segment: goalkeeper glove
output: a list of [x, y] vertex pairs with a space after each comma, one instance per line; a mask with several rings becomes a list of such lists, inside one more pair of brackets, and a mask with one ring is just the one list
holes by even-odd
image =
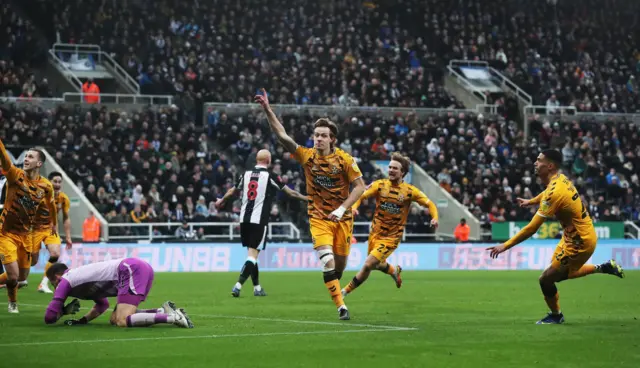
[[76, 313], [80, 310], [80, 304], [77, 298], [68, 303], [66, 306], [63, 307], [63, 315], [75, 314]]
[[85, 325], [89, 322], [88, 321], [86, 317], [83, 317], [79, 319], [78, 320], [74, 319], [64, 321], [64, 324], [69, 326], [80, 325]]

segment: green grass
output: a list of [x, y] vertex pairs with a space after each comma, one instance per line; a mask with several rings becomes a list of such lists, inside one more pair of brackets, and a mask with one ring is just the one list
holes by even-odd
[[[249, 280], [240, 299], [232, 299], [229, 292], [238, 275], [229, 273], [157, 274], [153, 290], [143, 308], [157, 307], [168, 298], [187, 309], [197, 328], [190, 330], [161, 326], [133, 329], [120, 329], [108, 325], [108, 313], [87, 326], [69, 327], [62, 325], [48, 326], [43, 323], [44, 310], [51, 297], [34, 291], [41, 275], [34, 275], [28, 288], [19, 290], [20, 315], [8, 315], [4, 302], [0, 310], [0, 367], [186, 367], [519, 367], [638, 367], [640, 360], [640, 272], [628, 272], [625, 280], [605, 275], [596, 275], [560, 284], [560, 301], [567, 322], [560, 326], [540, 326], [533, 324], [547, 312], [537, 281], [539, 272], [505, 271], [448, 271], [444, 272], [404, 272], [404, 288], [396, 289], [389, 277], [378, 273], [346, 299], [352, 315], [352, 321], [340, 321], [318, 272], [292, 273], [262, 273], [261, 280], [269, 296], [265, 298], [253, 297]], [[348, 272], [341, 283], [346, 284], [354, 274]], [[361, 324], [391, 326], [398, 328], [365, 326]], [[83, 308], [91, 307], [91, 302], [83, 301]], [[237, 318], [244, 316], [264, 319]]]

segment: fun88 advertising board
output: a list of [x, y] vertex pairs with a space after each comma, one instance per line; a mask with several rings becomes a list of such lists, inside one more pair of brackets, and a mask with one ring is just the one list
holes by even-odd
[[[128, 244], [106, 243], [86, 244], [78, 243], [69, 251], [64, 250], [60, 261], [73, 268], [86, 264], [119, 258], [134, 257], [147, 261], [158, 272], [235, 272], [241, 268], [246, 259], [246, 249], [238, 243], [176, 243]], [[485, 249], [495, 243], [411, 243], [401, 244], [388, 260], [391, 264], [399, 264], [406, 270], [543, 270], [549, 264], [558, 241], [548, 240], [529, 240], [505, 252], [498, 259], [492, 260]], [[311, 245], [306, 243], [271, 243], [259, 255], [260, 271], [316, 271], [322, 267]], [[640, 269], [640, 240], [600, 240], [589, 263], [598, 264], [613, 258], [626, 269]], [[367, 254], [367, 243], [353, 244], [346, 269], [354, 271], [361, 269]], [[42, 249], [39, 264], [32, 268], [32, 272], [41, 273], [48, 255], [46, 249]]]

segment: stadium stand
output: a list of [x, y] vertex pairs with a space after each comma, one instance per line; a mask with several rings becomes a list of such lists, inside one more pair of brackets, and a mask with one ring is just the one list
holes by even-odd
[[[182, 96], [187, 107], [200, 107], [202, 101], [251, 102], [258, 88], [267, 88], [273, 95], [273, 103], [441, 107], [445, 106], [462, 107], [441, 85], [442, 67], [438, 64], [435, 51], [428, 48], [425, 40], [403, 37], [404, 42], [392, 35], [395, 24], [385, 19], [388, 15], [364, 10], [361, 3], [348, 1], [309, 3], [305, 1], [271, 1], [268, 6], [260, 1], [232, 3], [220, 1], [188, 3], [172, 0], [153, 2], [129, 2], [127, 7], [119, 3], [99, 0], [56, 2], [32, 0], [28, 12], [48, 27], [49, 34], [58, 35], [61, 42], [99, 44], [117, 60], [141, 85], [142, 94], [176, 94]], [[75, 22], [77, 18], [88, 22]], [[56, 14], [52, 22], [50, 14]]]
[[494, 66], [503, 70], [505, 74], [534, 97], [535, 104], [552, 107], [572, 105], [581, 111], [600, 112], [627, 112], [632, 113], [640, 111], [640, 101], [638, 97], [638, 78], [640, 74], [640, 52], [638, 48], [638, 35], [635, 15], [640, 12], [640, 3], [612, 0], [564, 1], [512, 1], [504, 0], [496, 1], [474, 0], [465, 2], [466, 8], [460, 8], [459, 2], [440, 2], [426, 1], [432, 6], [428, 15], [431, 24], [426, 24], [425, 28], [442, 36], [441, 40], [446, 46], [441, 55], [447, 59], [465, 59], [490, 60]]
[[[156, 2], [129, 2], [128, 6], [99, 0], [62, 2], [32, 0], [28, 11], [39, 19], [55, 19], [43, 22], [51, 35], [58, 33], [63, 42], [100, 44], [113, 54], [133, 77], [137, 77], [147, 94], [183, 94], [191, 104], [203, 99], [211, 101], [249, 102], [257, 88], [264, 87], [272, 91], [276, 103], [386, 105], [438, 107], [458, 104], [440, 85], [441, 68], [451, 59], [472, 59], [489, 60], [534, 97], [537, 104], [572, 105], [582, 111], [607, 112], [635, 112], [640, 109], [637, 79], [640, 75], [640, 61], [634, 15], [640, 11], [638, 2], [590, 0], [586, 11], [584, 2], [568, 1], [470, 1], [462, 8], [455, 2], [409, 0], [401, 3], [337, 1], [325, 4], [296, 1], [277, 1], [265, 6], [258, 0], [234, 4], [212, 1], [193, 4], [171, 0]], [[80, 17], [90, 22], [73, 22]]]
[[[17, 132], [6, 122], [17, 121], [20, 110], [3, 110], [4, 137], [25, 145], [37, 135], [34, 126], [51, 126], [51, 134], [43, 137], [67, 171], [110, 221], [128, 222], [134, 218], [171, 218], [179, 206], [190, 217], [216, 220], [232, 218], [238, 204], [225, 213], [217, 213], [210, 203], [234, 181], [242, 166], [250, 165], [250, 154], [265, 146], [274, 152], [274, 168], [292, 188], [305, 192], [298, 166], [274, 142], [262, 115], [251, 113], [230, 117], [221, 109], [204, 112], [204, 132], [193, 121], [206, 101], [249, 102], [259, 87], [268, 88], [273, 103], [400, 106], [419, 107], [462, 107], [441, 85], [444, 64], [451, 59], [485, 59], [534, 96], [536, 104], [546, 105], [548, 116], [531, 121], [531, 139], [525, 141], [517, 110], [502, 100], [497, 115], [460, 113], [432, 114], [426, 117], [398, 114], [392, 117], [357, 114], [334, 119], [340, 123], [339, 146], [360, 159], [367, 183], [381, 175], [368, 161], [387, 158], [394, 149], [409, 155], [488, 227], [491, 222], [530, 218], [530, 213], [514, 205], [515, 196], [532, 196], [541, 190], [531, 167], [539, 148], [562, 148], [568, 173], [580, 188], [595, 218], [639, 220], [640, 188], [634, 169], [640, 165], [637, 127], [620, 117], [600, 125], [579, 116], [568, 123], [552, 116], [559, 105], [571, 105], [583, 112], [637, 112], [640, 60], [631, 15], [639, 4], [614, 1], [588, 1], [589, 6], [607, 17], [584, 14], [570, 1], [544, 3], [472, 0], [460, 9], [457, 3], [405, 0], [400, 13], [395, 5], [337, 1], [329, 4], [275, 1], [265, 6], [261, 1], [188, 3], [174, 1], [117, 3], [97, 0], [59, 2], [28, 0], [25, 10], [48, 34], [68, 43], [98, 43], [141, 83], [144, 93], [169, 93], [178, 96], [180, 109], [168, 108], [161, 112], [145, 111], [129, 114], [103, 108], [87, 115], [68, 108], [28, 114], [25, 130]], [[312, 116], [292, 112], [282, 117], [297, 142], [309, 145]], [[286, 203], [284, 208], [274, 209], [274, 216], [304, 218], [299, 204]], [[422, 223], [427, 213], [412, 213], [409, 223]], [[96, 158], [97, 165], [84, 165], [86, 155]], [[359, 220], [370, 220], [370, 209], [362, 211]], [[6, 60], [15, 64], [19, 57], [9, 53]]]
[[19, 15], [8, 3], [3, 3], [0, 7], [0, 25], [2, 29], [0, 36], [0, 97], [19, 97], [23, 98], [40, 97], [52, 97], [51, 89], [46, 78], [38, 80], [32, 71], [32, 67], [41, 64], [43, 60], [41, 45], [36, 36], [33, 24]]

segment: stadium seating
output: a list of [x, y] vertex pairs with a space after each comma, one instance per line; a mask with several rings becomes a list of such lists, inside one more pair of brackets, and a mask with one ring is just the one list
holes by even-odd
[[42, 46], [35, 35], [34, 27], [30, 21], [21, 17], [13, 8], [4, 2], [0, 7], [0, 24], [2, 28], [2, 36], [0, 36], [0, 97], [19, 97], [27, 99], [33, 97], [51, 97], [52, 93], [46, 79], [38, 79], [32, 72], [31, 67], [43, 62]]
[[[474, 0], [465, 4], [475, 12], [462, 16], [458, 3], [410, 0], [398, 5], [391, 3], [338, 1], [330, 4], [308, 3], [301, 0], [270, 2], [268, 7], [255, 0], [231, 5], [225, 2], [199, 2], [194, 4], [170, 0], [155, 2], [129, 2], [128, 6], [99, 0], [64, 2], [33, 0], [29, 11], [43, 19], [56, 15], [53, 22], [48, 21], [52, 34], [58, 31], [63, 42], [99, 44], [113, 54], [130, 73], [140, 81], [146, 93], [185, 94], [191, 103], [201, 100], [248, 102], [258, 87], [267, 87], [277, 103], [388, 105], [438, 107], [457, 104], [438, 83], [443, 67], [450, 59], [478, 59], [491, 61], [533, 96], [537, 104], [575, 105], [581, 111], [634, 112], [640, 110], [637, 79], [640, 75], [640, 53], [636, 47], [633, 15], [640, 11], [640, 3], [590, 0], [588, 13], [570, 1], [500, 1]], [[82, 17], [90, 22], [73, 22]]]
[[[522, 138], [523, 133], [516, 123], [499, 116], [487, 117], [481, 115], [458, 113], [450, 113], [418, 118], [414, 113], [406, 116], [398, 114], [388, 119], [377, 116], [352, 116], [342, 119], [330, 115], [340, 126], [339, 147], [352, 154], [360, 160], [367, 184], [379, 176], [369, 160], [388, 159], [390, 152], [398, 151], [408, 155], [422, 167], [459, 201], [487, 225], [495, 221], [525, 220], [531, 217], [532, 211], [517, 207], [515, 197], [533, 197], [543, 190], [533, 171], [533, 163], [539, 151], [546, 148], [562, 149], [565, 159], [566, 171], [582, 191], [586, 203], [594, 204], [594, 219], [614, 219], [604, 213], [606, 208], [617, 214], [617, 218], [637, 220], [640, 207], [640, 184], [633, 168], [640, 165], [638, 128], [623, 119], [598, 125], [587, 120], [561, 124], [557, 121], [532, 121], [532, 140], [527, 144]], [[303, 190], [299, 165], [269, 136], [265, 119], [259, 112], [230, 118], [223, 112], [213, 110], [209, 112], [210, 131], [215, 132], [214, 138], [230, 148], [235, 155], [244, 157], [248, 149], [243, 148], [243, 137], [250, 137], [254, 146], [266, 147], [276, 153], [276, 171], [288, 178], [295, 178], [296, 188]], [[283, 124], [298, 143], [312, 146], [312, 117], [298, 112], [289, 112], [282, 115]], [[604, 168], [616, 168], [617, 180], [624, 193], [615, 190], [601, 180], [609, 173], [600, 174]], [[591, 157], [599, 161], [595, 169], [586, 170], [582, 167], [589, 164]], [[361, 211], [361, 220], [370, 220], [371, 211]], [[602, 162], [604, 156], [612, 158]]]
[[427, 28], [442, 36], [442, 43], [447, 46], [440, 55], [447, 59], [474, 59], [491, 61], [494, 66], [504, 70], [506, 75], [532, 95], [536, 104], [554, 107], [557, 100], [561, 106], [572, 105], [581, 111], [602, 112], [640, 112], [640, 103], [637, 79], [640, 75], [640, 54], [638, 47], [635, 17], [640, 11], [640, 3], [611, 0], [567, 1], [541, 1], [535, 0], [513, 1], [472, 0], [465, 3], [469, 13], [461, 12], [458, 2], [439, 2], [431, 0], [431, 23]]
[[[179, 202], [191, 217], [219, 221], [233, 218], [238, 206], [219, 214], [210, 203], [234, 181], [241, 168], [252, 164], [250, 156], [263, 146], [274, 151], [274, 168], [292, 188], [305, 192], [299, 166], [275, 143], [261, 114], [251, 113], [229, 117], [223, 109], [205, 112], [205, 135], [192, 124], [183, 124], [184, 116], [201, 110], [204, 101], [249, 102], [259, 87], [266, 87], [273, 103], [407, 106], [412, 107], [462, 107], [441, 86], [443, 67], [449, 59], [486, 59], [534, 96], [535, 103], [546, 105], [551, 114], [556, 105], [573, 105], [581, 111], [618, 112], [638, 110], [638, 76], [640, 64], [629, 17], [639, 4], [589, 0], [589, 6], [606, 14], [607, 24], [591, 12], [584, 14], [569, 1], [542, 3], [474, 0], [466, 5], [475, 11], [462, 15], [456, 3], [405, 1], [401, 12], [393, 5], [340, 1], [329, 4], [275, 1], [266, 6], [257, 1], [235, 3], [215, 2], [186, 3], [174, 1], [117, 3], [92, 0], [61, 2], [31, 0], [26, 11], [48, 35], [58, 35], [63, 42], [99, 44], [141, 83], [143, 92], [176, 94], [183, 109], [122, 115], [119, 111], [94, 111], [90, 117], [60, 108], [51, 113], [57, 117], [72, 117], [72, 125], [55, 125], [56, 132], [45, 138], [63, 165], [102, 212], [112, 221], [129, 221], [136, 204], [144, 199], [160, 221], [172, 216], [162, 209], [166, 201], [171, 212]], [[360, 159], [367, 183], [381, 176], [368, 160], [385, 158], [395, 149], [410, 156], [483, 222], [528, 219], [531, 213], [514, 205], [515, 196], [533, 196], [542, 189], [533, 172], [533, 160], [542, 147], [562, 148], [569, 174], [582, 191], [595, 219], [638, 219], [640, 189], [634, 169], [638, 167], [638, 130], [620, 118], [597, 126], [588, 120], [559, 124], [554, 120], [533, 119], [531, 141], [524, 142], [513, 111], [500, 111], [500, 116], [455, 113], [422, 117], [400, 114], [390, 117], [357, 114], [342, 118], [329, 116], [340, 123], [339, 146]], [[17, 71], [24, 63], [24, 50], [30, 50], [29, 27], [5, 8], [3, 25], [8, 18], [12, 33], [22, 35], [21, 48], [3, 48], [5, 64]], [[310, 145], [312, 116], [291, 112], [282, 118], [297, 142]], [[299, 219], [305, 208], [287, 201], [275, 216], [286, 214]], [[100, 153], [99, 165], [88, 166], [79, 158]], [[9, 131], [7, 135], [26, 145], [31, 136]], [[366, 203], [358, 219], [370, 220], [372, 203]], [[45, 112], [28, 116], [32, 124], [43, 124]], [[425, 213], [415, 213], [409, 222], [423, 223]], [[3, 111], [3, 120], [10, 121], [19, 111]], [[223, 149], [213, 148], [207, 136]], [[117, 214], [125, 206], [127, 214]]]
[[[440, 107], [461, 106], [441, 85], [442, 68], [437, 63], [434, 52], [422, 40], [403, 44], [392, 36], [391, 24], [380, 26], [380, 15], [371, 10], [365, 12], [360, 2], [340, 1], [330, 5], [303, 1], [271, 1], [267, 7], [255, 0], [235, 4], [219, 1], [190, 3], [171, 0], [152, 2], [128, 2], [128, 7], [116, 2], [94, 0], [63, 2], [35, 1], [29, 12], [44, 22], [56, 14], [49, 34], [59, 34], [61, 42], [98, 44], [115, 58], [141, 85], [143, 94], [176, 94], [183, 97], [187, 105], [197, 105], [201, 101], [250, 102], [259, 88], [269, 89], [276, 103]], [[352, 15], [357, 15], [363, 19], [354, 22]], [[75, 19], [88, 19], [77, 23]]]

